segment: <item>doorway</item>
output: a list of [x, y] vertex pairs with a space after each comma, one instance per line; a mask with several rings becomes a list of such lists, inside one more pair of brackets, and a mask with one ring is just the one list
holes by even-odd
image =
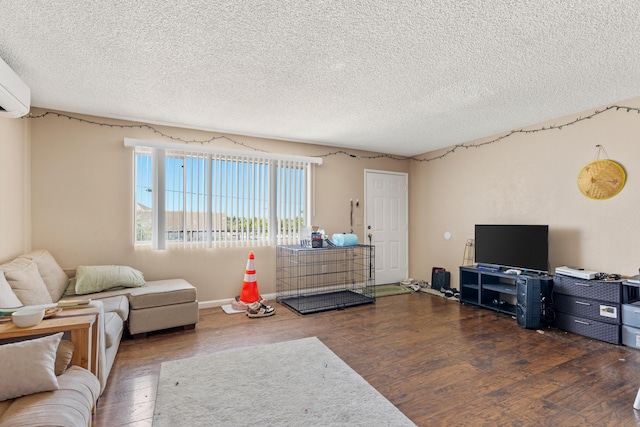
[[365, 170], [365, 221], [366, 241], [375, 246], [375, 284], [377, 285], [401, 282], [408, 277], [408, 174], [404, 173], [370, 170]]

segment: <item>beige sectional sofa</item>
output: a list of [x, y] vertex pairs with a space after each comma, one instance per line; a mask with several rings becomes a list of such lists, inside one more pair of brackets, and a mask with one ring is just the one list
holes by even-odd
[[[118, 288], [112, 289], [109, 275], [99, 277], [101, 292], [74, 294], [83, 277], [76, 277], [75, 271], [63, 270], [47, 250], [37, 250], [0, 265], [0, 309], [5, 304], [17, 301], [22, 305], [34, 305], [58, 303], [62, 306], [65, 302], [90, 299], [90, 304], [98, 309], [97, 376], [99, 381], [99, 393], [94, 397], [91, 386], [83, 385], [79, 378], [86, 378], [86, 372], [77, 366], [64, 373], [59, 382], [70, 388], [53, 391], [20, 397], [10, 401], [0, 402], [0, 427], [11, 424], [15, 413], [30, 402], [52, 399], [57, 403], [50, 403], [52, 410], [64, 412], [68, 409], [70, 413], [60, 414], [61, 419], [77, 412], [77, 419], [81, 424], [84, 417], [81, 411], [65, 406], [66, 395], [80, 393], [73, 387], [78, 386], [84, 391], [81, 401], [96, 399], [104, 390], [122, 338], [126, 329], [134, 338], [152, 331], [178, 327], [193, 328], [198, 321], [198, 305], [195, 287], [183, 279], [173, 279], [144, 282], [136, 279], [135, 287], [129, 283], [120, 283], [122, 276], [113, 276], [113, 284]], [[125, 266], [125, 274], [140, 273]], [[34, 418], [35, 426], [39, 421]]]

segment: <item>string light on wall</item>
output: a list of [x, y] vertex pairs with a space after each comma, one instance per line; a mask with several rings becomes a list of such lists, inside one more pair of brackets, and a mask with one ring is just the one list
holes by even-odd
[[127, 125], [107, 123], [94, 121], [72, 116], [67, 114], [47, 111], [47, 112], [35, 116], [30, 114], [21, 118], [26, 119], [39, 119], [44, 118], [50, 115], [61, 118], [65, 118], [87, 124], [119, 129], [144, 129], [149, 130], [156, 134], [169, 139], [189, 144], [192, 143], [203, 144], [212, 143], [218, 140], [225, 140], [237, 145], [239, 145], [255, 151], [267, 153], [267, 151], [252, 147], [247, 144], [232, 139], [226, 136], [212, 136], [211, 138], [199, 140], [193, 139], [190, 140], [174, 136], [161, 131], [152, 125], [146, 124], [137, 124]]
[[[479, 148], [499, 142], [517, 134], [531, 134], [554, 130], [558, 130], [578, 124], [583, 121], [591, 119], [611, 110], [627, 112], [635, 112], [640, 114], [640, 108], [616, 105], [612, 105], [600, 110], [596, 110], [592, 113], [561, 124], [557, 124], [531, 129], [519, 129], [510, 131], [493, 139], [478, 143], [470, 143], [456, 144], [441, 154], [433, 157], [420, 157], [414, 156], [410, 157], [398, 156], [387, 154], [360, 155], [343, 150], [339, 150], [316, 155], [312, 157], [328, 157], [341, 155], [360, 160], [388, 159], [400, 161], [409, 160], [422, 163], [441, 159], [452, 154], [460, 149]], [[145, 129], [166, 138], [185, 143], [210, 144], [220, 140], [224, 140], [249, 149], [255, 151], [269, 153], [268, 151], [256, 148], [226, 136], [214, 136], [210, 138], [199, 140], [194, 139], [190, 140], [168, 134], [149, 124], [140, 124], [124, 125], [99, 122], [85, 119], [66, 114], [48, 111], [38, 115], [27, 115], [22, 119], [40, 119], [50, 115], [61, 118], [78, 121], [87, 124], [120, 129]]]
[[479, 143], [457, 144], [442, 154], [434, 157], [426, 158], [420, 158], [412, 157], [409, 159], [419, 162], [427, 162], [443, 158], [461, 148], [467, 149], [472, 148], [477, 148], [496, 143], [513, 135], [518, 134], [530, 134], [553, 130], [562, 130], [563, 128], [575, 125], [583, 121], [591, 119], [599, 115], [611, 110], [630, 112], [635, 112], [640, 114], [640, 108], [614, 105], [612, 105], [600, 110], [596, 110], [591, 114], [583, 116], [562, 124], [543, 127], [532, 129], [525, 129], [513, 130], [505, 134], [490, 140]]

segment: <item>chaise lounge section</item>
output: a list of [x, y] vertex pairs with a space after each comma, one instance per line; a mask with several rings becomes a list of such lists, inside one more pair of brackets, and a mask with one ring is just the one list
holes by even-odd
[[[80, 299], [88, 299], [100, 301], [109, 306], [107, 312], [118, 311], [126, 323], [129, 334], [135, 338], [143, 337], [149, 332], [179, 327], [187, 329], [193, 329], [198, 321], [198, 305], [196, 288], [184, 279], [177, 278], [145, 282], [147, 286], [104, 291], [96, 293], [84, 294], [80, 296], [74, 295], [61, 298], [62, 302]], [[113, 300], [120, 296], [126, 297], [126, 308], [117, 303], [115, 305]]]

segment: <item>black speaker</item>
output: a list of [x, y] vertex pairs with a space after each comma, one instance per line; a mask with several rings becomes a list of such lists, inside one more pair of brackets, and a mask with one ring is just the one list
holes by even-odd
[[516, 315], [518, 325], [524, 328], [531, 329], [536, 329], [540, 327], [542, 313], [541, 296], [541, 283], [540, 279], [532, 277], [520, 276], [516, 281], [517, 300], [516, 303]]
[[432, 272], [432, 289], [437, 290], [445, 289], [450, 289], [450, 273], [445, 268], [437, 267], [433, 267]]

